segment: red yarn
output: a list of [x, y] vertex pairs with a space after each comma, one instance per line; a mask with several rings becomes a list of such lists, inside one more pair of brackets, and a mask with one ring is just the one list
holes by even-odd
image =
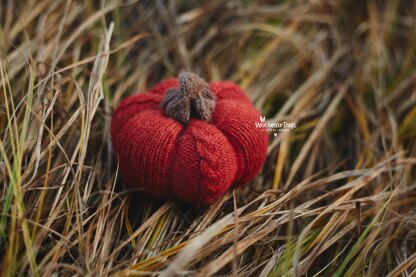
[[178, 87], [178, 79], [170, 78], [159, 83], [148, 92], [130, 96], [123, 100], [115, 110], [112, 121], [111, 132], [113, 147], [119, 158], [119, 170], [124, 180], [132, 187], [143, 187], [146, 193], [154, 197], [164, 199], [174, 196], [180, 199], [197, 204], [203, 204], [212, 203], [225, 193], [232, 184], [243, 184], [252, 180], [261, 167], [265, 160], [268, 142], [268, 137], [266, 132], [256, 128], [255, 123], [259, 118], [259, 114], [243, 91], [235, 84], [225, 81], [210, 83], [210, 89], [217, 97], [215, 109], [210, 123], [195, 119], [191, 119], [188, 125], [184, 126], [173, 118], [165, 117], [159, 105], [168, 89]]

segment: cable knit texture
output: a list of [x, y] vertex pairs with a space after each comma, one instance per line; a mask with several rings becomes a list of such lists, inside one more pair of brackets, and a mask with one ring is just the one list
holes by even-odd
[[[204, 83], [204, 89], [198, 86], [198, 91], [186, 94], [186, 85], [182, 82], [189, 81], [183, 74], [178, 78], [169, 78], [159, 83], [148, 92], [132, 95], [121, 102], [113, 114], [111, 130], [111, 134], [114, 151], [118, 156], [120, 172], [124, 181], [133, 188], [141, 188], [150, 196], [162, 199], [174, 197], [199, 205], [212, 203], [224, 194], [233, 184], [240, 185], [248, 183], [255, 177], [265, 160], [268, 142], [268, 134], [254, 125], [260, 115], [244, 92], [234, 83], [226, 81], [215, 82], [210, 84]], [[177, 120], [173, 107], [168, 114], [165, 109], [173, 98], [172, 104], [178, 102], [172, 95], [167, 95], [167, 91], [182, 93], [181, 97], [189, 102], [189, 120]], [[184, 112], [180, 111], [178, 115], [183, 116]], [[192, 110], [200, 108], [204, 110]]]

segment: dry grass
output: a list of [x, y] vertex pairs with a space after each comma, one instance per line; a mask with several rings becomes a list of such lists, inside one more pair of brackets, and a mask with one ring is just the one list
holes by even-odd
[[[180, 275], [341, 276], [407, 276], [416, 274], [416, 89], [416, 3], [407, 0], [339, 1], [320, 0], [300, 1], [103, 1], [93, 4], [89, 1], [20, 0], [0, 2], [0, 176], [1, 192], [0, 243], [2, 275], [67, 276], [71, 275], [108, 276], [159, 274], [166, 276]], [[123, 97], [137, 91], [143, 91], [165, 77], [175, 75], [183, 68], [195, 71], [209, 80], [230, 79], [242, 85], [261, 112], [273, 121], [296, 121], [297, 129], [271, 137], [266, 164], [256, 180], [245, 188], [234, 190], [209, 208], [197, 208], [176, 201], [158, 202], [124, 190], [117, 174], [117, 159], [112, 155], [109, 128], [112, 110]]]

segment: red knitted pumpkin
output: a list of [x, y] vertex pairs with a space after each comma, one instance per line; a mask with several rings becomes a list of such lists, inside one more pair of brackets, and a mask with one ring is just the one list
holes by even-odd
[[123, 100], [114, 112], [111, 129], [111, 133], [114, 150], [118, 155], [119, 169], [124, 180], [131, 186], [144, 188], [145, 192], [154, 197], [165, 199], [173, 196], [186, 201], [198, 204], [212, 203], [227, 191], [232, 184], [243, 184], [253, 179], [265, 160], [268, 141], [267, 133], [255, 127], [255, 122], [259, 117], [259, 113], [238, 86], [230, 82], [222, 81], [209, 84], [194, 74], [184, 72], [177, 78], [166, 79], [147, 92], [133, 95]]

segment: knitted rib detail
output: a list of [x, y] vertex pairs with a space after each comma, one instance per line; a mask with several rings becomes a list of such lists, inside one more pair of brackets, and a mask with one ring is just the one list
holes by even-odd
[[201, 180], [200, 191], [200, 196], [207, 199], [211, 202], [217, 196], [220, 184], [220, 178], [218, 154], [216, 152], [218, 149], [217, 145], [213, 141], [209, 139], [212, 135], [204, 129], [200, 128], [195, 128], [191, 131], [196, 141], [196, 145], [197, 153], [200, 159]]

